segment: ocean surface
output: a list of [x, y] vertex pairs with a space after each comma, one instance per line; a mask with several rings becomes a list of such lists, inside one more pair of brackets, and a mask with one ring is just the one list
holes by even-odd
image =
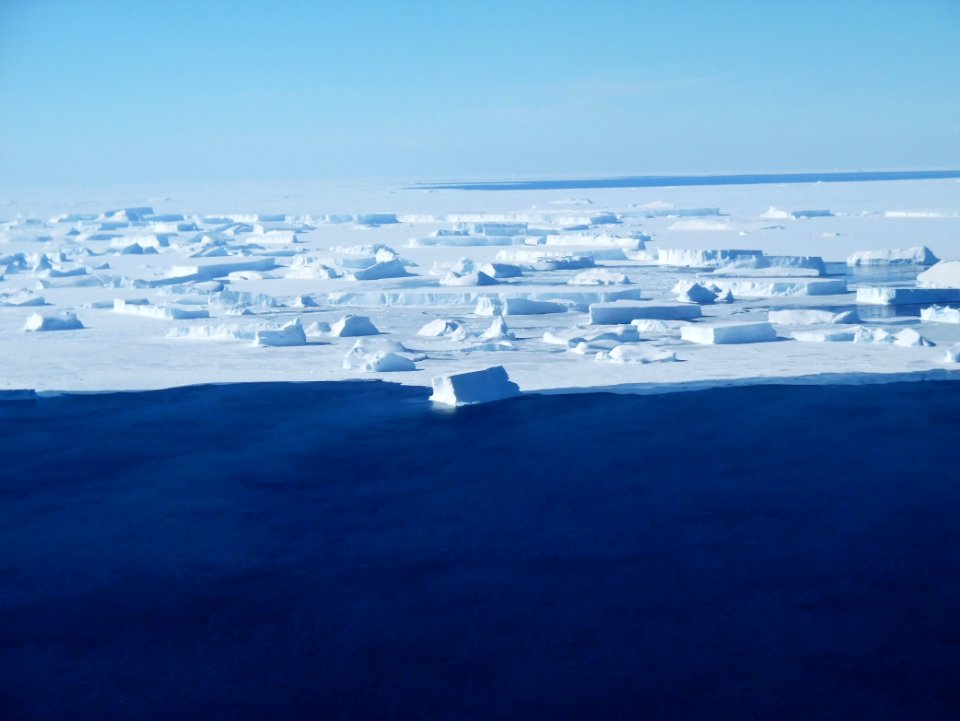
[[202, 386], [147, 393], [66, 396], [0, 401], [0, 718], [17, 720], [472, 719], [897, 719], [956, 719], [960, 700], [960, 383], [909, 383], [852, 387], [762, 386], [641, 397], [600, 394], [533, 396], [449, 412], [430, 407], [424, 390], [374, 382]]
[[483, 190], [490, 191], [592, 189], [664, 187], [683, 187], [717, 185], [791, 184], [802, 183], [853, 182], [911, 180], [927, 180], [960, 178], [960, 170], [913, 170], [909, 171], [843, 171], [800, 173], [636, 176], [624, 176], [600, 178], [519, 180], [424, 183], [412, 187], [427, 189]]

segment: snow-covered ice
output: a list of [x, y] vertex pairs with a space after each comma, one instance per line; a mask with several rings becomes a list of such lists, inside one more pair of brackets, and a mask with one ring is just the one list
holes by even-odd
[[[295, 191], [253, 186], [238, 193], [207, 189], [89, 191], [84, 198], [38, 193], [9, 201], [0, 217], [0, 389], [75, 390], [141, 389], [208, 382], [347, 379], [404, 367], [396, 382], [429, 386], [433, 377], [455, 376], [501, 364], [523, 391], [567, 392], [602, 387], [632, 393], [740, 382], [856, 382], [872, 378], [935, 377], [955, 371], [942, 350], [960, 342], [960, 204], [954, 180], [857, 183], [597, 189], [586, 204], [563, 204], [555, 190], [469, 192], [371, 184], [350, 188], [305, 184]], [[82, 333], [23, 333], [24, 327], [60, 328], [69, 314], [82, 316]], [[353, 345], [356, 337], [388, 340], [412, 351]]]

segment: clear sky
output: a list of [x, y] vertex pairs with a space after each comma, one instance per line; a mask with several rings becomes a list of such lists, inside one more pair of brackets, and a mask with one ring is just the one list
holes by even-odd
[[960, 168], [960, 0], [819, 0], [606, 2], [409, 0], [322, 2], [179, 0], [74, 1], [0, 0], [0, 185], [154, 181], [397, 178], [409, 179], [851, 169]]

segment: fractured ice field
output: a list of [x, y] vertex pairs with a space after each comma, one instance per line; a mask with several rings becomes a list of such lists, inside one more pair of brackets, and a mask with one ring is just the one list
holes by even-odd
[[11, 193], [0, 198], [0, 390], [77, 391], [150, 389], [213, 382], [299, 381], [377, 378], [432, 388], [437, 401], [454, 405], [506, 397], [519, 392], [572, 392], [592, 389], [643, 392], [744, 383], [787, 382], [822, 383], [949, 377], [960, 368], [954, 349], [960, 338], [960, 180], [931, 179], [863, 182], [578, 189], [576, 198], [556, 187], [468, 190], [457, 187], [298, 184], [192, 189], [171, 188]]

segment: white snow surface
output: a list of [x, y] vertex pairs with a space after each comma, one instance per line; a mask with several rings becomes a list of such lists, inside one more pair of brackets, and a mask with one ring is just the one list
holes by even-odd
[[[397, 382], [430, 387], [433, 380], [501, 366], [522, 391], [573, 392], [596, 389], [643, 393], [744, 383], [826, 383], [952, 377], [960, 365], [944, 363], [944, 350], [960, 342], [960, 184], [954, 180], [590, 190], [589, 207], [555, 190], [465, 192], [385, 183], [342, 186], [312, 183], [172, 187], [0, 190], [0, 388], [51, 391], [139, 390], [215, 382], [342, 380], [413, 366], [390, 377]], [[730, 325], [776, 323], [780, 342], [689, 343], [680, 336], [723, 337]], [[732, 303], [676, 303], [674, 287], [705, 299], [699, 288], [732, 290]], [[353, 352], [354, 334], [376, 334], [411, 351], [369, 347]], [[25, 326], [62, 327], [71, 314], [83, 316], [81, 333], [23, 333]], [[457, 273], [453, 285], [440, 285], [447, 272]], [[467, 252], [473, 265], [454, 268]], [[662, 356], [684, 362], [649, 362]]]

